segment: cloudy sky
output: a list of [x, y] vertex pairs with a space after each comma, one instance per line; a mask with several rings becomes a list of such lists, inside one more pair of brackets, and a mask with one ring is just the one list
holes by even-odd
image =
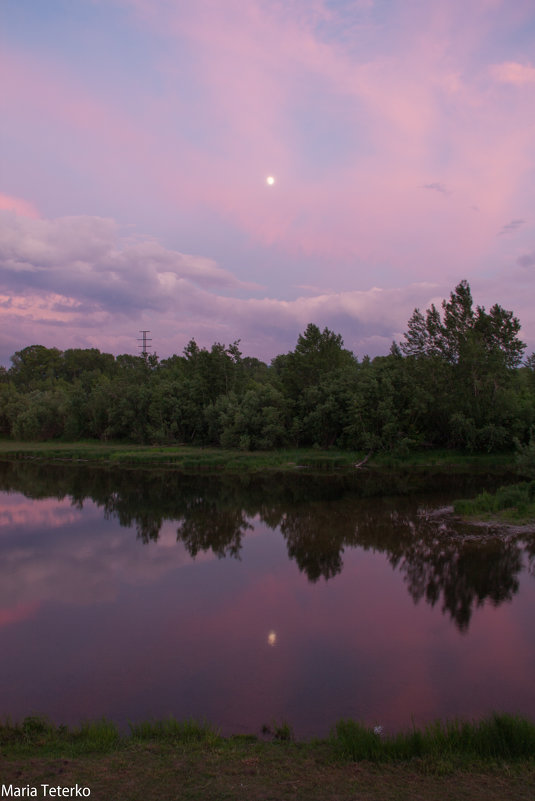
[[414, 307], [441, 301], [463, 277], [470, 281], [475, 302], [489, 307], [495, 301], [518, 314], [529, 353], [535, 344], [535, 4], [530, 0], [103, 0], [3, 0], [0, 9], [0, 161], [0, 363], [8, 364], [10, 354], [30, 344], [135, 353], [140, 329], [149, 329], [159, 356], [180, 352], [192, 336], [201, 346], [241, 339], [242, 352], [268, 360], [290, 349], [309, 321], [335, 330], [358, 356], [387, 354], [392, 339], [400, 339]]

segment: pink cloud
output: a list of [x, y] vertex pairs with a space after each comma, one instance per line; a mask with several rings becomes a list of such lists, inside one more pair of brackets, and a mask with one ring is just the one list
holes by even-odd
[[50, 499], [35, 499], [30, 502], [24, 496], [17, 494], [11, 494], [2, 498], [2, 506], [0, 510], [0, 531], [4, 532], [15, 527], [29, 527], [38, 525], [50, 527], [70, 526], [76, 518], [76, 513], [73, 509], [70, 500]]
[[[117, 186], [132, 187], [143, 181], [175, 208], [189, 212], [197, 204], [208, 207], [253, 238], [259, 245], [276, 247], [297, 257], [318, 255], [342, 260], [338, 272], [342, 275], [355, 257], [365, 262], [397, 264], [400, 253], [415, 253], [398, 266], [416, 279], [424, 277], [430, 262], [439, 260], [441, 271], [459, 258], [459, 244], [467, 264], [485, 260], [489, 238], [501, 224], [528, 158], [528, 141], [500, 110], [462, 72], [451, 56], [450, 36], [463, 4], [451, 4], [447, 12], [428, 13], [416, 31], [411, 13], [392, 10], [401, 27], [394, 52], [382, 52], [372, 60], [358, 60], [343, 43], [324, 41], [317, 31], [318, 22], [329, 22], [335, 12], [322, 3], [267, 6], [260, 2], [220, 4], [205, 1], [187, 7], [137, 1], [130, 4], [159, 35], [179, 41], [185, 38], [195, 47], [199, 81], [203, 94], [205, 133], [215, 146], [209, 152], [187, 140], [172, 122], [173, 114], [188, 114], [187, 101], [170, 88], [162, 98], [142, 97], [145, 119], [137, 119], [101, 98], [97, 99], [50, 64], [40, 64], [6, 55], [19, 84], [14, 90], [22, 94], [47, 117], [53, 116], [76, 131], [82, 142], [89, 131], [88, 161], [102, 177], [108, 171]], [[363, 129], [373, 148], [371, 158], [360, 158], [358, 147], [319, 181], [302, 175], [297, 168], [301, 147], [297, 109], [301, 98], [314, 87], [320, 104], [337, 97], [344, 103], [347, 124], [357, 137]], [[480, 27], [489, 6], [482, 2], [473, 10], [463, 30], [463, 43], [456, 55], [458, 63], [482, 35]], [[445, 185], [454, 196], [448, 210], [436, 208], [414, 188], [425, 185]], [[180, 78], [180, 69], [168, 54], [158, 66], [169, 87]], [[453, 155], [438, 173], [434, 164], [444, 139]], [[267, 192], [263, 179], [272, 170], [280, 177], [277, 186]], [[466, 211], [484, 198], [479, 220]], [[455, 113], [444, 131], [444, 105]], [[443, 228], [455, 230], [455, 236], [442, 236]]]
[[[31, 500], [18, 496], [6, 502], [12, 513], [11, 520], [1, 520], [5, 535], [13, 531], [13, 525], [19, 528], [19, 543], [17, 547], [6, 548], [0, 568], [0, 626], [24, 620], [44, 603], [56, 601], [78, 605], [88, 605], [116, 598], [123, 584], [140, 587], [152, 582], [156, 576], [162, 578], [171, 571], [190, 564], [191, 558], [184, 548], [177, 544], [175, 521], [164, 522], [158, 544], [146, 549], [141, 547], [134, 534], [120, 528], [117, 522], [101, 527], [103, 511], [89, 499], [85, 499], [83, 516], [69, 497], [59, 502], [55, 499]], [[41, 531], [45, 528], [51, 533], [46, 542], [41, 538], [24, 537], [36, 529]], [[94, 535], [90, 544], [82, 535], [88, 525], [94, 524]], [[201, 554], [198, 561], [209, 561], [214, 555]]]
[[505, 62], [491, 67], [491, 74], [495, 80], [501, 83], [508, 83], [520, 86], [535, 84], [535, 68], [531, 64], [525, 65], [515, 62]]
[[[426, 201], [410, 195], [414, 185], [442, 184], [426, 171], [425, 162], [432, 160], [443, 123], [443, 86], [451, 90], [452, 69], [449, 38], [456, 18], [467, 14], [461, 4], [451, 4], [451, 13], [429, 14], [427, 37], [408, 37], [403, 50], [403, 68], [399, 68], [399, 52], [360, 64], [341, 47], [321, 41], [313, 28], [326, 9], [319, 3], [308, 16], [302, 3], [293, 4], [289, 10], [252, 3], [239, 7], [239, 25], [237, 8], [202, 2], [186, 13], [173, 13], [173, 7], [135, 2], [136, 8], [156, 25], [165, 24], [167, 35], [190, 37], [198, 46], [205, 87], [212, 94], [214, 120], [227, 121], [221, 132], [223, 160], [206, 166], [218, 177], [202, 176], [210, 202], [264, 244], [276, 244], [295, 253], [331, 255], [347, 259], [354, 255], [385, 261], [408, 249], [416, 236], [428, 245], [413, 261], [427, 262], [438, 257], [445, 264], [455, 257], [452, 239], [443, 236], [439, 250], [426, 233], [435, 218], [438, 229], [444, 225]], [[457, 167], [447, 166], [443, 180], [459, 197], [453, 225], [462, 227], [456, 239], [462, 243], [467, 262], [481, 255], [482, 247], [503, 214], [518, 175], [524, 167], [527, 142], [512, 141], [496, 162], [496, 148], [503, 135], [499, 115], [469, 83], [462, 82], [457, 71], [454, 103], [459, 114], [469, 110], [473, 117], [467, 128], [452, 127], [447, 133], [456, 156]], [[307, 80], [327, 80], [331, 91], [347, 97], [351, 123], [357, 132], [363, 116], [377, 155], [371, 162], [346, 163], [319, 184], [296, 177], [286, 110], [294, 104]], [[281, 177], [277, 193], [269, 196], [241, 180], [241, 162], [261, 164], [267, 150]], [[488, 2], [477, 5], [463, 30], [466, 50], [482, 37], [481, 23], [488, 11]], [[483, 196], [485, 200], [483, 219], [476, 221], [465, 211]], [[405, 34], [413, 22], [409, 14], [398, 13]], [[380, 236], [387, 220], [389, 237]], [[481, 136], [481, 148], [474, 147], [474, 139]], [[415, 230], [414, 220], [423, 222], [419, 231]], [[490, 193], [489, 174], [494, 176]], [[442, 250], [452, 244], [452, 253]]]
[[27, 620], [34, 616], [39, 607], [39, 603], [35, 602], [28, 604], [19, 604], [13, 608], [7, 609], [8, 608], [0, 609], [0, 628]]
[[152, 238], [120, 236], [119, 226], [111, 219], [83, 216], [33, 220], [7, 212], [0, 212], [0, 262], [3, 267], [3, 281], [28, 290], [40, 287], [46, 291], [66, 296], [73, 293], [101, 308], [107, 308], [138, 303], [142, 306], [166, 306], [181, 289], [183, 281], [190, 281], [201, 286], [225, 286], [250, 290], [258, 286], [237, 279], [209, 258], [167, 250]]
[[[65, 337], [64, 327], [71, 325], [73, 337], [93, 339], [97, 315], [136, 311], [134, 328], [151, 326], [150, 315], [157, 307], [167, 344], [186, 333], [235, 331], [241, 337], [254, 309], [263, 320], [302, 319], [310, 312], [353, 316], [354, 292], [362, 291], [373, 309], [371, 287], [398, 288], [401, 294], [428, 281], [449, 290], [462, 276], [481, 281], [490, 268], [505, 274], [519, 254], [506, 252], [506, 238], [495, 235], [512, 220], [529, 219], [534, 109], [515, 93], [496, 85], [496, 75], [519, 73], [493, 70], [476, 58], [497, 26], [519, 24], [529, 11], [524, 3], [504, 15], [499, 4], [450, 2], [423, 8], [395, 2], [383, 20], [375, 17], [373, 4], [363, 2], [343, 11], [320, 1], [277, 3], [201, 0], [193, 4], [124, 0], [125, 24], [135, 18], [146, 41], [162, 43], [151, 65], [159, 90], [114, 83], [113, 72], [99, 85], [66, 70], [58, 57], [4, 49], [4, 69], [15, 77], [2, 90], [3, 113], [23, 139], [38, 129], [42, 139], [59, 143], [46, 156], [57, 179], [51, 198], [64, 191], [64, 206], [90, 210], [60, 222], [46, 220], [29, 235], [10, 241], [15, 253], [8, 266], [19, 282], [4, 289], [4, 312], [20, 315], [23, 295], [42, 298], [48, 309], [47, 336]], [[120, 228], [104, 231], [107, 217], [159, 233], [128, 244], [109, 244]], [[299, 297], [294, 283], [330, 287], [329, 293], [317, 290], [315, 304]], [[387, 332], [371, 328], [357, 340], [365, 346], [386, 342]], [[109, 343], [129, 342], [115, 319], [106, 328]], [[524, 252], [532, 250], [528, 224], [514, 235]], [[228, 243], [247, 252], [238, 266], [224, 250]], [[182, 232], [200, 242], [199, 248], [180, 253]], [[328, 137], [342, 128], [347, 136], [339, 149]], [[105, 253], [90, 258], [89, 236]], [[264, 177], [273, 171], [278, 183], [267, 188]], [[265, 299], [243, 295], [258, 296], [261, 283], [268, 286]], [[176, 58], [178, 52], [194, 53], [190, 61]], [[85, 252], [75, 250], [78, 231]], [[162, 309], [174, 305], [181, 319]], [[309, 140], [319, 137], [319, 154]], [[36, 307], [32, 325], [43, 318]], [[325, 122], [325, 141], [317, 134]], [[254, 343], [261, 340], [249, 324]], [[75, 175], [71, 187], [65, 174]]]
[[[155, 240], [139, 236], [122, 236], [120, 228], [114, 220], [84, 216], [51, 220], [26, 218], [11, 212], [0, 212], [0, 263], [3, 271], [0, 289], [0, 315], [3, 321], [2, 359], [35, 342], [49, 346], [67, 347], [93, 347], [114, 352], [135, 352], [138, 329], [151, 329], [156, 352], [162, 357], [180, 352], [191, 337], [207, 347], [217, 340], [228, 342], [241, 338], [246, 354], [268, 359], [293, 347], [298, 335], [310, 321], [342, 333], [348, 347], [360, 355], [387, 353], [393, 338], [399, 341], [414, 307], [427, 308], [432, 302], [439, 303], [465, 274], [458, 269], [452, 280], [407, 282], [402, 280], [390, 287], [373, 286], [365, 290], [323, 291], [318, 286], [288, 301], [276, 296], [250, 297], [259, 293], [259, 287], [242, 281], [210, 259], [164, 248]], [[535, 341], [535, 330], [529, 329], [531, 314], [516, 303], [513, 293], [504, 298], [496, 281], [485, 288], [485, 283], [473, 287], [475, 300], [490, 305], [498, 300], [516, 312], [527, 326], [524, 336]], [[427, 193], [416, 187], [413, 193], [430, 194], [436, 203], [448, 203], [450, 199], [437, 192]], [[519, 281], [529, 287], [533, 278], [527, 269], [519, 271]]]
[[12, 211], [19, 215], [35, 219], [39, 219], [39, 213], [33, 204], [23, 199], [10, 196], [0, 193], [0, 210]]

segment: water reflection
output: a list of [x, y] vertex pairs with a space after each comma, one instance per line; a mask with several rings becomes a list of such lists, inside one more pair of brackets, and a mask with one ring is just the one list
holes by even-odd
[[534, 566], [535, 540], [468, 533], [434, 514], [438, 506], [500, 480], [490, 476], [374, 475], [371, 471], [333, 476], [184, 476], [179, 473], [14, 463], [0, 465], [0, 622], [0, 713], [18, 719], [28, 714], [46, 714], [56, 721], [74, 724], [88, 717], [108, 716], [119, 722], [154, 717], [207, 717], [227, 733], [257, 731], [272, 720], [290, 720], [299, 736], [323, 736], [336, 719], [350, 716], [392, 729], [429, 722], [438, 716], [478, 716], [494, 709], [535, 714], [531, 683], [535, 666], [534, 583], [521, 565]]
[[474, 609], [488, 601], [497, 606], [512, 599], [518, 591], [524, 551], [531, 569], [535, 560], [535, 537], [471, 536], [459, 524], [448, 528], [441, 518], [422, 513], [422, 503], [438, 504], [455, 496], [473, 494], [477, 489], [501, 482], [494, 476], [375, 473], [368, 471], [337, 476], [292, 475], [266, 476], [220, 476], [200, 477], [167, 471], [113, 470], [74, 466], [52, 467], [19, 463], [0, 463], [0, 489], [21, 492], [31, 498], [68, 498], [73, 506], [81, 510], [89, 498], [104, 511], [105, 519], [117, 519], [122, 527], [134, 528], [142, 543], [157, 542], [164, 524], [172, 521], [176, 526], [176, 538], [193, 558], [209, 552], [219, 558], [239, 558], [247, 532], [253, 532], [255, 518], [283, 535], [288, 555], [312, 583], [332, 579], [343, 571], [345, 549], [358, 548], [384, 554], [394, 570], [400, 573], [415, 604], [423, 600], [432, 607], [438, 605], [462, 632], [467, 632]]
[[484, 546], [475, 542], [449, 541], [438, 541], [428, 534], [406, 548], [404, 554], [389, 554], [390, 563], [401, 570], [410, 593], [415, 603], [423, 599], [432, 606], [440, 602], [443, 614], [447, 612], [462, 632], [468, 629], [473, 609], [481, 605], [488, 599], [496, 606], [512, 599], [519, 589], [518, 577], [523, 567], [521, 544], [512, 541], [504, 542], [498, 537], [486, 542]]
[[188, 551], [193, 558], [200, 552], [205, 552], [210, 550], [219, 558], [227, 556], [239, 558], [243, 537], [247, 531], [252, 531], [253, 527], [247, 520], [242, 510], [238, 509], [219, 509], [215, 503], [208, 503], [200, 502], [191, 512], [189, 516], [182, 518], [177, 530], [177, 540], [182, 541]]

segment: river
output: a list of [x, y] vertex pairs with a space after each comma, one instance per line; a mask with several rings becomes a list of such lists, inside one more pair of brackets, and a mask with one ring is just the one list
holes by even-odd
[[256, 733], [287, 721], [299, 737], [324, 736], [339, 718], [353, 718], [391, 732], [451, 717], [476, 718], [496, 710], [535, 717], [535, 580], [535, 538], [462, 525], [436, 512], [457, 497], [470, 497], [484, 487], [495, 487], [501, 480], [494, 475], [360, 470], [330, 475], [298, 471], [279, 475], [196, 476], [170, 471], [151, 471], [0, 462], [0, 717], [19, 720], [28, 715], [46, 715], [59, 725], [106, 717], [126, 728], [128, 722], [168, 717], [206, 719], [226, 733]]

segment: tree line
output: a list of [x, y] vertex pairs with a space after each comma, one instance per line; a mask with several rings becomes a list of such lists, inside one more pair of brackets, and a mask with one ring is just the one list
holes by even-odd
[[513, 313], [496, 304], [487, 312], [482, 306], [474, 306], [468, 281], [462, 281], [438, 309], [433, 305], [424, 313], [415, 309], [401, 343], [393, 343], [389, 355], [359, 360], [345, 345], [340, 335], [311, 323], [299, 337], [293, 351], [276, 356], [269, 365], [256, 358], [244, 357], [237, 341], [228, 346], [218, 343], [203, 349], [192, 339], [181, 354], [160, 360], [154, 354], [114, 356], [94, 348], [60, 350], [35, 344], [13, 354], [10, 369], [0, 368], [0, 434], [20, 440], [82, 439], [121, 440], [138, 443], [167, 444], [185, 443], [248, 450], [264, 450], [287, 447], [313, 447], [371, 451], [386, 450], [401, 452], [423, 447], [445, 447], [488, 452], [511, 448], [515, 441], [527, 442], [535, 422], [535, 354], [523, 360], [526, 345], [519, 339], [520, 323]]

